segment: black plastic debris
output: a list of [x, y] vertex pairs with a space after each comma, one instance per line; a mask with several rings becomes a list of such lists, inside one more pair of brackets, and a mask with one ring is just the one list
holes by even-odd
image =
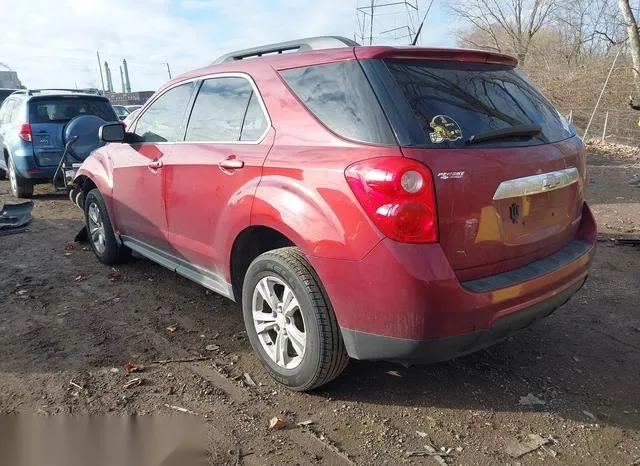
[[33, 202], [29, 201], [19, 204], [6, 204], [0, 211], [0, 236], [4, 236], [24, 232], [27, 226], [32, 219], [31, 212], [33, 208]]

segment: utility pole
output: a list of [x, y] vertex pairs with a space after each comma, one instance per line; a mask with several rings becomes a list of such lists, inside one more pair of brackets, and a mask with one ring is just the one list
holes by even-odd
[[374, 12], [374, 0], [371, 0], [371, 7], [370, 30], [369, 45], [372, 45], [373, 36], [373, 32]]
[[170, 68], [170, 66], [168, 62], [167, 62], [163, 64], [167, 65], [166, 66], [168, 74], [170, 81], [172, 78]]
[[105, 93], [105, 87], [102, 69], [102, 66], [100, 58], [99, 51], [97, 51], [97, 57], [99, 68], [101, 81], [103, 93]]

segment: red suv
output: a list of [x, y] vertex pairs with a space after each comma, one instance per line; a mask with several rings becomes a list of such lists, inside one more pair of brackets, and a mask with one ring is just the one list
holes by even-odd
[[322, 37], [273, 45], [226, 54], [209, 67], [182, 75], [158, 90], [126, 129], [119, 123], [102, 126], [101, 139], [110, 143], [94, 152], [80, 168], [71, 197], [84, 210], [94, 252], [105, 265], [126, 260], [133, 251], [241, 304], [249, 340], [268, 372], [281, 383], [295, 390], [308, 390], [331, 381], [343, 371], [349, 359], [435, 362], [466, 354], [496, 342], [549, 315], [577, 292], [586, 280], [595, 250], [596, 226], [583, 194], [586, 179], [584, 147], [571, 125], [516, 68], [514, 58], [480, 51], [376, 46], [363, 47], [343, 38]]

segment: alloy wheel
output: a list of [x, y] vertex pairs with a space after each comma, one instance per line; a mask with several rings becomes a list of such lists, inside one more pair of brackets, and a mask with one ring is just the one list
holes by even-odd
[[93, 245], [98, 253], [102, 255], [106, 248], [106, 241], [105, 230], [99, 206], [93, 201], [89, 206], [88, 211], [89, 235]]
[[9, 160], [8, 167], [8, 172], [10, 183], [11, 188], [13, 192], [14, 193], [18, 193], [18, 186], [17, 179], [13, 165], [11, 161], [12, 160]]
[[284, 369], [293, 369], [300, 365], [304, 356], [307, 342], [305, 324], [298, 300], [290, 287], [279, 278], [272, 274], [261, 279], [254, 288], [252, 303], [252, 318], [257, 335], [262, 347], [273, 362]]

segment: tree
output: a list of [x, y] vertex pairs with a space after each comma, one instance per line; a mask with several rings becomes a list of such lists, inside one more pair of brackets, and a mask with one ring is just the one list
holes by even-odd
[[640, 35], [638, 31], [638, 25], [628, 0], [618, 0], [618, 6], [623, 17], [627, 32], [630, 45], [633, 66], [632, 73], [636, 89], [640, 92]]
[[484, 38], [488, 40], [490, 44], [477, 44], [469, 41], [470, 45], [493, 49], [499, 52], [514, 53], [521, 65], [525, 62], [533, 39], [540, 30], [553, 19], [553, 14], [561, 0], [458, 0], [450, 9], [452, 13], [471, 25], [475, 30], [479, 31]]

